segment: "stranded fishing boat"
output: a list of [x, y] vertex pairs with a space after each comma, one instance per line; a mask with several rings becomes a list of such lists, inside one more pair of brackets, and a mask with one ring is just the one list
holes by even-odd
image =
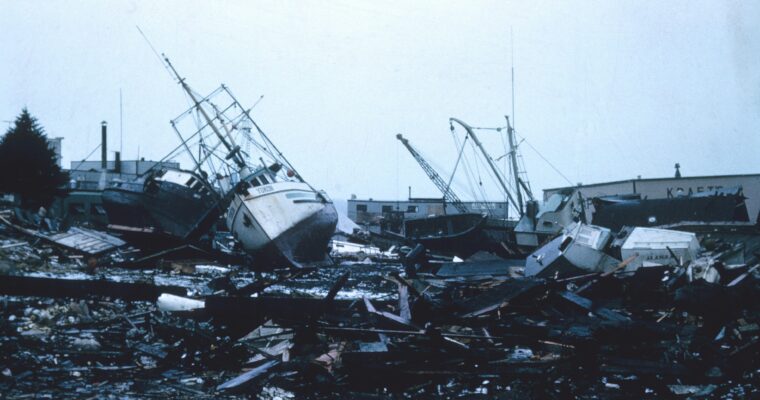
[[487, 216], [482, 214], [470, 213], [462, 213], [404, 220], [404, 237], [407, 242], [422, 244], [427, 249], [437, 254], [457, 256], [461, 258], [467, 258], [479, 250], [484, 250], [483, 245], [486, 239], [483, 228], [486, 224]]
[[[224, 192], [229, 193], [230, 201], [226, 216], [227, 226], [245, 251], [253, 255], [257, 266], [290, 264], [300, 266], [304, 263], [317, 263], [327, 261], [328, 244], [338, 222], [338, 216], [333, 203], [323, 191], [318, 191], [306, 182], [250, 116], [250, 109], [245, 109], [224, 84], [206, 97], [200, 98], [179, 75], [168, 59], [164, 57], [167, 66], [193, 103], [191, 108], [171, 122], [182, 142], [182, 146], [189, 149], [190, 140], [199, 143], [201, 150], [197, 155], [188, 151], [197, 170], [208, 170], [216, 181], [211, 185], [221, 187]], [[190, 135], [182, 135], [181, 125], [189, 121], [195, 125], [189, 127]], [[215, 103], [219, 98], [223, 98], [224, 104]], [[186, 118], [191, 115], [198, 118]]]
[[332, 202], [324, 192], [317, 191], [292, 173], [278, 174], [279, 163], [272, 166], [261, 168], [241, 181], [237, 188], [227, 213], [226, 222], [228, 227], [240, 243], [245, 251], [257, 255], [266, 262], [274, 264], [281, 261], [288, 261], [297, 265], [307, 262], [320, 262], [326, 259], [327, 245], [335, 231], [338, 215]]
[[404, 145], [423, 170], [442, 193], [444, 202], [443, 211], [446, 212], [446, 203], [451, 204], [459, 213], [409, 219], [405, 219], [402, 213], [398, 213], [398, 218], [391, 225], [402, 228], [401, 234], [386, 229], [387, 234], [409, 244], [421, 243], [428, 249], [440, 254], [449, 254], [464, 258], [468, 257], [479, 250], [485, 250], [486, 238], [483, 229], [486, 224], [487, 215], [471, 213], [450, 187], [450, 182], [446, 183], [434, 169], [408, 140], [398, 133], [395, 137]]
[[[540, 204], [533, 197], [524, 169], [520, 167], [516, 136], [510, 121], [506, 116], [506, 137], [509, 148], [506, 156], [510, 160], [511, 185], [476, 134], [474, 128], [457, 118], [450, 118], [450, 130], [455, 133], [454, 123], [460, 126], [467, 132], [461, 142], [455, 137], [459, 155], [453, 171], [460, 165], [467, 141], [480, 152], [497, 185], [509, 204], [517, 213], [519, 220], [497, 217], [494, 213], [482, 215], [472, 213], [452, 190], [451, 185], [454, 175], [446, 182], [407, 140], [399, 133], [396, 138], [405, 146], [443, 195], [444, 204], [448, 203], [456, 209], [457, 213], [425, 218], [403, 220], [403, 213], [393, 225], [403, 227], [403, 233], [395, 235], [407, 242], [422, 243], [428, 249], [444, 254], [454, 254], [464, 258], [481, 250], [494, 252], [505, 257], [524, 257], [545, 241], [557, 234], [565, 227], [583, 217], [584, 213], [583, 201], [579, 192], [571, 190], [555, 195], [545, 204]], [[505, 128], [476, 128], [501, 131]]]
[[225, 205], [222, 197], [208, 183], [201, 175], [195, 172], [160, 166], [131, 181], [125, 182], [116, 181], [102, 192], [103, 205], [109, 218], [109, 228], [122, 233], [128, 238], [148, 243], [158, 238], [162, 242], [183, 242], [196, 240], [208, 231], [224, 210]]

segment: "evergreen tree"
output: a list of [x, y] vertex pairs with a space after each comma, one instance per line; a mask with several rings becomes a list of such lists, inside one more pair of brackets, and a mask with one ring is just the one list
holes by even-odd
[[14, 126], [8, 129], [0, 141], [0, 193], [11, 193], [20, 196], [23, 207], [30, 207], [49, 206], [55, 195], [68, 179], [67, 174], [63, 173], [57, 163], [54, 150], [50, 147], [43, 129], [25, 107], [14, 122]]

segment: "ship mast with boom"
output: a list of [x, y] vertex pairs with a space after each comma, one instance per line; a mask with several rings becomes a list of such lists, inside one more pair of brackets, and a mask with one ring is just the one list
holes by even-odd
[[497, 180], [512, 206], [518, 213], [521, 218], [524, 212], [522, 207], [518, 207], [518, 204], [515, 199], [502, 174], [489, 154], [481, 142], [474, 133], [474, 129], [468, 124], [456, 118], [450, 118], [451, 129], [453, 130], [454, 128], [452, 123], [456, 123], [463, 127], [466, 131], [468, 136], [472, 138], [475, 145], [479, 148], [485, 159], [488, 165], [496, 177]]

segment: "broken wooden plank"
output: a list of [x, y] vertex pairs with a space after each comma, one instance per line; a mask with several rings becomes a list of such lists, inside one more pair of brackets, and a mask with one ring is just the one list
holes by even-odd
[[501, 308], [507, 305], [515, 299], [537, 288], [544, 286], [544, 281], [539, 279], [511, 279], [489, 289], [481, 294], [467, 299], [456, 304], [457, 315], [464, 318], [469, 318], [476, 317]]
[[269, 319], [286, 322], [292, 325], [308, 324], [322, 317], [329, 312], [339, 314], [348, 310], [354, 302], [353, 300], [334, 299], [329, 305], [322, 298], [258, 297], [207, 296], [205, 300], [204, 312], [218, 321], [233, 325], [237, 325], [247, 333], [252, 329]]
[[619, 271], [622, 270], [635, 259], [638, 255], [632, 255], [625, 260], [621, 262], [614, 268], [606, 272], [600, 273], [598, 277], [587, 282], [583, 285], [578, 288], [573, 292], [577, 294], [581, 293], [605, 278], [607, 278]]
[[386, 311], [379, 311], [373, 306], [371, 302], [368, 298], [364, 297], [364, 302], [368, 312], [375, 315], [382, 317], [386, 320], [398, 325], [409, 328], [414, 330], [418, 330], [422, 328], [415, 324], [410, 320]]
[[234, 290], [233, 294], [243, 296], [249, 296], [256, 293], [259, 293], [271, 286], [276, 285], [288, 280], [294, 279], [306, 273], [313, 272], [316, 268], [296, 268], [288, 270], [284, 275], [281, 275], [274, 279], [268, 280], [256, 280], [255, 282]]
[[756, 265], [751, 268], [737, 277], [728, 284], [726, 285], [729, 287], [737, 286], [740, 283], [748, 276], [752, 274], [760, 265]]
[[118, 298], [135, 301], [155, 301], [163, 293], [167, 293], [185, 296], [187, 292], [187, 288], [176, 286], [168, 286], [139, 282], [119, 282], [104, 280], [82, 280], [39, 277], [13, 276], [5, 276], [0, 281], [0, 291], [3, 295], [18, 296], [51, 297], [58, 298], [62, 297], [83, 298], [95, 296]]
[[222, 391], [239, 389], [255, 378], [267, 372], [271, 368], [277, 365], [282, 361], [278, 360], [270, 360], [261, 365], [217, 386], [217, 391]]
[[517, 259], [501, 259], [495, 260], [470, 261], [445, 263], [434, 273], [439, 277], [460, 277], [483, 276], [501, 276], [508, 275], [511, 268], [520, 267], [524, 267], [526, 261]]
[[411, 321], [412, 317], [409, 302], [409, 291], [408, 287], [404, 285], [399, 282], [398, 284], [399, 300], [399, 312], [401, 317], [407, 320]]
[[120, 266], [127, 268], [136, 268], [147, 267], [154, 268], [157, 262], [167, 259], [207, 259], [211, 260], [219, 258], [213, 254], [205, 250], [194, 245], [186, 244], [162, 250], [145, 255], [139, 258], [121, 263]]
[[602, 307], [595, 307], [591, 300], [568, 291], [563, 291], [559, 292], [560, 299], [561, 298], [598, 316], [607, 320], [621, 322], [631, 320], [628, 317], [606, 308]]
[[346, 271], [340, 276], [332, 286], [329, 291], [324, 300], [329, 303], [332, 302], [337, 295], [341, 288], [345, 285], [348, 280], [350, 276], [350, 271]]

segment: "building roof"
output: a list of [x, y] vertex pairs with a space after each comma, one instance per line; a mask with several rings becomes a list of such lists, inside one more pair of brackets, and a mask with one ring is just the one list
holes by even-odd
[[[443, 198], [408, 198], [410, 199], [398, 200], [387, 200], [365, 199], [349, 199], [348, 202], [362, 202], [385, 203], [443, 203]], [[465, 204], [490, 203], [506, 203], [506, 201], [496, 201], [489, 200], [485, 201], [461, 201]], [[447, 205], [452, 203], [447, 201]]]
[[756, 174], [745, 174], [723, 175], [688, 176], [684, 176], [680, 178], [671, 177], [655, 178], [645, 178], [639, 179], [635, 178], [631, 179], [604, 182], [588, 184], [583, 184], [575, 186], [568, 186], [542, 189], [544, 192], [579, 187], [594, 187], [633, 182], [652, 182], [661, 181], [678, 180], [701, 179], [732, 178], [752, 177], [756, 178], [760, 178], [760, 173]]

